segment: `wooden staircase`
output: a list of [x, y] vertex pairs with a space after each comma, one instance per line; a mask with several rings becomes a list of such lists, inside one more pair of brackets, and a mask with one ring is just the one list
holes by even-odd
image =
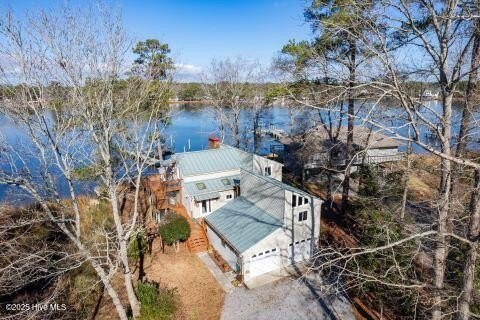
[[187, 247], [191, 253], [195, 253], [204, 252], [208, 250], [208, 245], [209, 245], [207, 236], [204, 227], [199, 223], [198, 223], [191, 218], [185, 208], [186, 207], [180, 206], [176, 211], [177, 213], [182, 215], [188, 220], [190, 225], [191, 231], [190, 237], [187, 239], [186, 243]]
[[184, 206], [178, 203], [173, 204], [169, 203], [168, 194], [172, 192], [181, 192], [181, 179], [166, 181], [162, 180], [159, 175], [155, 175], [148, 177], [148, 188], [153, 192], [156, 209], [168, 209], [185, 217], [189, 222], [191, 230], [191, 234], [186, 243], [187, 247], [191, 253], [196, 253], [208, 251], [208, 239], [205, 231], [202, 225], [193, 220], [188, 213]]

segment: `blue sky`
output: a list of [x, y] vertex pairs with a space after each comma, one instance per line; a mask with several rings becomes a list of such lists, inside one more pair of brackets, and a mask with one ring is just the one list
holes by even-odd
[[[249, 59], [258, 60], [261, 64], [269, 65], [272, 58], [289, 39], [304, 39], [310, 37], [310, 28], [303, 20], [303, 8], [306, 3], [302, 0], [270, 0], [218, 1], [210, 0], [153, 0], [147, 1], [117, 0], [110, 3], [119, 6], [122, 10], [126, 27], [130, 34], [136, 39], [156, 38], [170, 45], [174, 58], [178, 63], [183, 65], [184, 71], [196, 71], [208, 65], [212, 58], [222, 59], [228, 57], [242, 56]], [[50, 6], [55, 1], [45, 0], [11, 0], [6, 2], [16, 11], [21, 11], [27, 8]], [[74, 4], [83, 3], [78, 0]]]

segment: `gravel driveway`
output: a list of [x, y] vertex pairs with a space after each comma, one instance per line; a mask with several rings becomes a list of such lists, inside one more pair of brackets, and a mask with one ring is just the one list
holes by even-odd
[[311, 279], [304, 281], [286, 278], [276, 282], [251, 290], [244, 288], [237, 288], [225, 297], [225, 303], [222, 311], [221, 320], [263, 320], [300, 320], [313, 319], [317, 320], [324, 319], [355, 319], [349, 304], [344, 297], [338, 297], [329, 300], [318, 295], [318, 291], [315, 287], [316, 281]]

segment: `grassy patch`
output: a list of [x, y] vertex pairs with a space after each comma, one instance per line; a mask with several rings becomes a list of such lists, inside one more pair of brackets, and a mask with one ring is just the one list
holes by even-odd
[[179, 308], [179, 299], [176, 288], [171, 289], [159, 286], [159, 284], [154, 282], [139, 282], [136, 291], [138, 298], [141, 303], [141, 313], [140, 320], [167, 320], [174, 319], [175, 314]]
[[428, 184], [422, 178], [417, 175], [409, 175], [408, 184], [409, 197], [412, 200], [418, 201], [431, 199], [436, 194], [436, 190], [434, 189]]

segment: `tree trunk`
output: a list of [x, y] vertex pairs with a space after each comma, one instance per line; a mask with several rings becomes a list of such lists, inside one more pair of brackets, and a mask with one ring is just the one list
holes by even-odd
[[137, 235], [137, 244], [139, 252], [139, 270], [138, 279], [141, 283], [144, 280], [145, 274], [144, 266], [145, 254], [143, 246], [142, 235]]
[[259, 145], [259, 142], [261, 135], [258, 131], [259, 130], [259, 126], [260, 112], [255, 110], [254, 109], [253, 128], [253, 153], [256, 154], [257, 154]]
[[294, 125], [295, 115], [293, 109], [293, 107], [290, 107], [288, 108], [289, 112], [289, 134], [292, 135], [293, 133], [293, 129]]
[[[469, 307], [472, 299], [472, 294], [475, 277], [475, 269], [478, 252], [478, 239], [480, 235], [480, 171], [475, 169], [474, 178], [474, 188], [471, 195], [469, 209], [469, 213], [470, 217], [467, 238], [472, 242], [468, 251], [463, 271], [463, 281], [462, 292], [459, 301], [458, 319], [463, 320], [469, 319], [470, 309]], [[480, 67], [480, 19], [477, 19], [475, 26], [475, 36], [472, 49], [470, 72], [468, 80], [463, 111], [456, 152], [456, 157], [462, 157], [465, 153], [467, 145], [468, 132], [471, 125], [472, 119], [473, 108], [475, 104], [475, 98], [477, 91], [478, 68]], [[452, 188], [456, 188], [459, 180], [459, 170], [455, 170], [454, 176], [452, 179]]]
[[480, 234], [480, 170], [475, 170], [475, 178], [474, 189], [471, 196], [469, 208], [470, 216], [467, 238], [471, 241], [471, 243], [465, 262], [463, 273], [463, 282], [462, 293], [460, 297], [459, 304], [458, 319], [463, 320], [469, 320], [470, 311], [469, 307], [471, 302], [475, 277], [475, 269], [478, 253], [478, 245]]
[[161, 174], [163, 167], [163, 151], [161, 138], [159, 135], [158, 139], [157, 152], [158, 152], [159, 160], [159, 167], [158, 169]]
[[235, 146], [236, 148], [240, 148], [240, 138], [239, 121], [239, 113], [235, 112], [234, 117], [234, 132]]
[[99, 276], [101, 281], [102, 281], [104, 288], [107, 292], [112, 300], [112, 302], [114, 305], [116, 309], [118, 315], [121, 320], [128, 320], [127, 314], [125, 309], [121, 302], [119, 297], [116, 291], [113, 287], [108, 276], [105, 272], [102, 267], [92, 260], [92, 266], [96, 272]]
[[95, 320], [96, 317], [100, 309], [101, 303], [102, 303], [105, 290], [105, 287], [102, 282], [101, 287], [100, 294], [95, 305], [95, 307], [90, 317], [90, 320]]
[[[448, 241], [447, 236], [449, 224], [449, 215], [451, 184], [451, 161], [442, 158], [441, 163], [441, 177], [439, 197], [438, 218], [438, 231], [434, 257], [434, 279], [433, 284], [434, 288], [433, 297], [432, 320], [442, 320], [442, 302], [443, 296], [446, 261], [448, 253]], [[451, 117], [453, 94], [443, 88], [442, 96], [443, 94], [443, 127], [441, 141], [442, 152], [447, 155], [451, 154], [450, 140], [451, 138]]]
[[[465, 153], [467, 145], [469, 130], [472, 123], [472, 115], [474, 111], [476, 94], [478, 85], [477, 84], [480, 65], [480, 19], [476, 22], [475, 33], [475, 37], [473, 42], [470, 71], [465, 96], [465, 100], [462, 112], [462, 116], [457, 143], [456, 154], [455, 154], [458, 158], [462, 157]], [[455, 170], [452, 179], [452, 190], [456, 190], [458, 182], [460, 170]]]
[[348, 107], [347, 134], [346, 149], [347, 153], [346, 162], [346, 168], [344, 174], [343, 186], [342, 195], [342, 213], [345, 214], [347, 209], [350, 186], [351, 163], [353, 156], [353, 141], [354, 119], [354, 103], [353, 90], [355, 85], [356, 75], [356, 45], [355, 40], [351, 40], [349, 46], [350, 61], [349, 64], [349, 84], [348, 99]]
[[[400, 221], [404, 221], [406, 208], [407, 204], [408, 194], [408, 182], [410, 174], [411, 166], [412, 143], [412, 141], [409, 140], [408, 143], [406, 155], [406, 164], [407, 166], [403, 176], [403, 184], [404, 188], [402, 198], [402, 202], [400, 214], [399, 219], [400, 217]], [[408, 129], [408, 138], [410, 139], [411, 138], [410, 127]]]
[[[120, 238], [119, 245], [119, 256], [123, 266], [124, 272], [124, 284], [126, 289], [129, 302], [130, 306], [132, 310], [133, 317], [135, 318], [140, 316], [140, 304], [136, 296], [132, 281], [132, 275], [128, 259], [128, 240], [125, 236], [123, 228], [120, 214], [118, 206], [118, 195], [115, 184], [111, 184], [109, 187], [110, 202], [112, 206], [112, 210], [117, 234]], [[112, 170], [107, 168], [107, 176], [110, 181], [114, 181], [113, 176]]]

